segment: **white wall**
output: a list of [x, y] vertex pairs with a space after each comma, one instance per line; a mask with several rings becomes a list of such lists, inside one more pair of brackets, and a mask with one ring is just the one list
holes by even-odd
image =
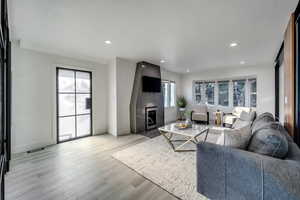
[[[110, 134], [117, 136], [128, 134], [130, 134], [130, 103], [133, 86], [134, 82], [136, 66], [136, 62], [121, 58], [117, 57], [111, 62], [109, 72], [109, 112], [108, 110], [109, 116], [109, 127], [108, 129]], [[176, 82], [176, 90], [177, 95], [181, 95], [181, 75], [176, 73], [170, 72], [162, 69], [162, 79], [167, 80], [171, 80]], [[165, 121], [166, 123], [177, 120], [177, 111], [176, 107], [172, 108], [165, 108]]]
[[[162, 69], [161, 74], [163, 80], [167, 80], [174, 81], [176, 84], [176, 96], [180, 96], [182, 94], [181, 85], [181, 77], [182, 75], [177, 73], [166, 71], [168, 70], [163, 70]], [[176, 121], [177, 119], [177, 107], [171, 107], [169, 108], [165, 108], [165, 122], [166, 124], [172, 122]]]
[[108, 117], [108, 133], [113, 134], [111, 135], [117, 136], [117, 96], [116, 83], [117, 85], [116, 78], [116, 61], [114, 58], [109, 65], [108, 74]]
[[[274, 67], [270, 64], [271, 65], [251, 66], [242, 66], [233, 68], [215, 69], [205, 71], [196, 73], [192, 73], [186, 74], [182, 76], [182, 91], [183, 95], [187, 98], [188, 104], [189, 107], [194, 106], [193, 97], [193, 80], [209, 80], [228, 79], [241, 77], [256, 76], [257, 78], [257, 110], [258, 114], [264, 112], [269, 112], [273, 114], [275, 113], [275, 88], [274, 84], [275, 78], [275, 72]], [[227, 112], [233, 109], [229, 107], [225, 107], [216, 106], [209, 108], [212, 110], [219, 109], [223, 110]]]
[[32, 149], [56, 143], [56, 80], [56, 66], [74, 66], [72, 68], [92, 71], [93, 77], [93, 134], [105, 133], [107, 129], [107, 65], [84, 61], [58, 56], [46, 54], [19, 48], [17, 44], [13, 44], [12, 51], [12, 153], [23, 152]]
[[134, 81], [136, 67], [136, 63], [125, 59], [119, 58], [116, 59], [117, 73], [117, 125], [117, 129], [118, 135], [122, 135], [131, 133], [130, 126], [130, 105], [131, 97]]

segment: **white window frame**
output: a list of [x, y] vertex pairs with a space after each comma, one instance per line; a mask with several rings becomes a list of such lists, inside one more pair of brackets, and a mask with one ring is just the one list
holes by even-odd
[[[243, 107], [251, 107], [251, 81], [256, 80], [256, 88], [257, 86], [257, 77], [253, 76], [249, 77], [236, 77], [229, 79], [209, 80], [194, 80], [192, 89], [193, 99], [194, 104], [199, 104], [196, 100], [196, 96], [198, 93], [195, 92], [195, 87], [196, 83], [202, 83], [200, 92], [201, 98], [200, 104], [205, 104], [207, 103], [205, 87], [205, 83], [209, 82], [210, 83], [214, 82], [215, 83], [214, 90], [214, 103], [212, 106], [230, 107], [234, 107], [233, 97], [234, 93], [234, 87], [233, 82], [237, 80], [245, 80], [245, 106]], [[228, 100], [229, 102], [228, 106], [224, 106], [219, 104], [219, 87], [218, 82], [222, 82], [224, 81], [228, 81], [229, 83], [229, 96]], [[256, 107], [252, 107], [255, 108], [258, 106], [257, 96], [258, 92], [257, 87], [256, 89]], [[207, 104], [210, 105], [212, 104]]]
[[[198, 104], [202, 103], [203, 95], [202, 87], [203, 83], [203, 81], [194, 81], [193, 84], [193, 99], [196, 105], [197, 104]], [[200, 92], [196, 92], [196, 84], [200, 84]], [[200, 95], [201, 96], [200, 103], [197, 102], [196, 99], [196, 95]]]
[[[164, 107], [167, 108], [172, 108], [176, 107], [176, 83], [175, 81], [167, 80], [162, 80], [162, 84], [167, 83], [168, 91], [168, 98], [167, 103], [166, 105], [164, 101]], [[171, 105], [171, 98], [172, 94], [171, 87], [171, 83], [175, 84], [174, 85], [174, 105]], [[165, 100], [165, 96], [164, 96], [164, 100]], [[165, 95], [166, 94], [162, 94], [164, 95]]]
[[[230, 90], [232, 89], [230, 89], [232, 85], [231, 82], [232, 81], [224, 80], [219, 80], [221, 81], [216, 81], [216, 84], [218, 88], [218, 92], [216, 96], [217, 96], [217, 102], [215, 102], [215, 105], [217, 105], [225, 107], [229, 107], [231, 104], [231, 94]], [[221, 105], [219, 102], [219, 83], [224, 83], [227, 82], [228, 84], [228, 105]]]
[[[236, 80], [232, 80], [233, 86], [232, 90], [233, 100], [233, 107], [248, 107], [247, 100], [246, 100], [248, 97], [249, 93], [245, 92], [249, 89], [246, 87], [249, 87], [248, 83], [247, 85], [248, 79], [234, 79]], [[244, 106], [235, 106], [234, 103], [234, 83], [236, 82], [244, 82]]]
[[[247, 80], [248, 84], [248, 91], [249, 95], [247, 96], [249, 96], [248, 101], [250, 102], [248, 102], [251, 107], [251, 97], [254, 93], [256, 97], [256, 106], [254, 107], [257, 107], [257, 79], [255, 78], [250, 79], [250, 78]], [[256, 85], [256, 92], [251, 92], [251, 83], [254, 82], [255, 79]]]

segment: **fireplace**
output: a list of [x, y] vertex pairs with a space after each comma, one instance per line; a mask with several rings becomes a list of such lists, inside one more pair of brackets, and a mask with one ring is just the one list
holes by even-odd
[[146, 124], [146, 130], [150, 130], [156, 128], [157, 126], [157, 107], [153, 106], [155, 107], [146, 107], [145, 110], [145, 117], [146, 121], [145, 126]]
[[[135, 73], [135, 77], [132, 92], [130, 104], [130, 127], [132, 133], [136, 133], [145, 134], [145, 132], [158, 132], [154, 130], [156, 128], [164, 125], [164, 99], [162, 91], [160, 92], [147, 92], [143, 91], [143, 78], [144, 76], [156, 78], [161, 80], [161, 74], [160, 67], [146, 62], [138, 62]], [[152, 131], [147, 130], [154, 129]]]

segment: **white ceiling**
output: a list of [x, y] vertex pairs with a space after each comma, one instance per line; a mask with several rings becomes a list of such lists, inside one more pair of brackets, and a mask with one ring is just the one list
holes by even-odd
[[[298, 0], [24, 0], [12, 0], [9, 7], [12, 38], [20, 40], [24, 47], [64, 55], [105, 62], [116, 56], [137, 61], [144, 60], [158, 64], [161, 59], [167, 60], [162, 66], [172, 71], [184, 72], [189, 68], [191, 72], [216, 67], [228, 67], [240, 65], [240, 61], [245, 60], [247, 65], [254, 65], [273, 62], [275, 56], [283, 39], [284, 31], [290, 15], [297, 5]], [[234, 48], [229, 48], [230, 42], [238, 42], [238, 46]], [[110, 40], [113, 44], [105, 45], [104, 40]]]

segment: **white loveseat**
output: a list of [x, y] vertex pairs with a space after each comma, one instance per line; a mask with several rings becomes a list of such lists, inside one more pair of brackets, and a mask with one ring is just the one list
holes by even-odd
[[247, 113], [249, 117], [248, 121], [253, 121], [254, 117], [255, 119], [256, 114], [255, 110], [253, 108], [245, 107], [234, 107], [232, 113], [225, 113], [223, 117], [223, 123], [225, 126], [229, 126], [231, 127], [234, 123], [235, 121], [241, 117], [241, 114], [243, 111]]

